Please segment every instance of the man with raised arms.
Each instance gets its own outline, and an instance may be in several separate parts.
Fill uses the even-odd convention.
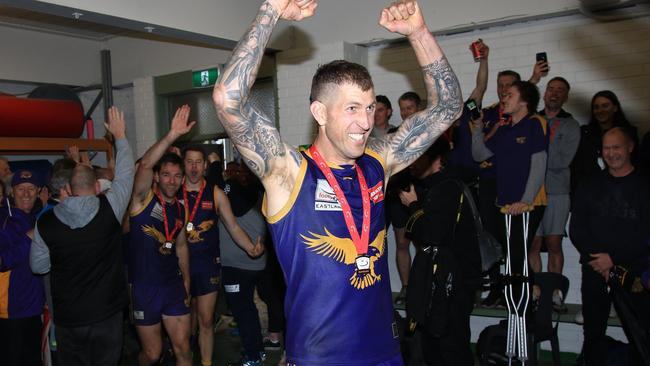
[[[169,336],[178,365],[192,365],[192,356],[189,345],[190,327],[190,314],[189,299],[190,287],[189,258],[184,207],[177,198],[183,176],[183,160],[176,154],[166,152],[173,142],[182,135],[190,131],[195,122],[188,123],[190,108],[185,105],[177,110],[171,124],[169,132],[143,155],[135,175],[130,211],[129,279],[132,286],[132,298],[133,318],[141,345],[141,350],[138,359],[139,365],[150,365],[159,361],[162,351],[162,338],[161,321]]]
[[[429,99],[427,107],[405,120],[397,132],[381,139],[369,138],[374,122],[375,97],[371,78],[363,66],[345,61],[335,61],[321,66],[312,80],[310,111],[318,124],[318,134],[311,149],[301,152],[282,141],[274,122],[247,101],[271,32],[279,19],[299,20],[313,15],[317,4],[312,0],[270,0],[263,3],[255,20],[236,48],[214,90],[213,97],[218,115],[233,142],[254,174],[259,176],[267,192],[264,208],[279,260],[287,281],[285,308],[287,319],[286,347],[288,365],[402,365],[399,347],[392,325],[392,308],[385,240],[383,193],[386,179],[415,161],[462,112],[462,99],[458,82],[436,41],[426,27],[420,8],[415,1],[398,2],[382,10],[379,23],[390,31],[407,37],[421,66]]]

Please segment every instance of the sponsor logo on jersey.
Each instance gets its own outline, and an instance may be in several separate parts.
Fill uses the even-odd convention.
[[[342,211],[340,204],[333,190],[329,184],[326,179],[317,179],[317,185],[315,193],[315,211]]]
[[[384,182],[380,181],[373,187],[369,189],[369,195],[372,202],[376,204],[384,200],[383,187],[383,183]]]

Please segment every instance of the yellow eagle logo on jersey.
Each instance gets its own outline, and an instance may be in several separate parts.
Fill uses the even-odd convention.
[[[157,241],[160,245],[158,249],[159,252],[164,255],[169,255],[172,253],[171,248],[165,248],[166,239],[164,235],[159,231],[155,227],[147,225],[142,225],[142,232],[151,237]]]
[[[305,244],[314,252],[320,255],[328,257],[347,265],[354,265],[357,257],[357,251],[353,241],[349,238],[340,238],[330,233],[327,228],[324,228],[326,235],[321,235],[310,232],[311,237],[306,236],[301,234]],[[385,230],[381,230],[376,236],[373,242],[369,244],[368,251],[370,258],[370,271],[367,273],[359,273],[355,266],[355,270],[350,279],[351,285],[357,289],[364,289],[372,285],[381,280],[381,275],[375,274],[375,262],[385,253],[385,245],[384,241],[385,235]]]
[[[192,244],[200,242],[205,240],[200,235],[210,229],[214,226],[214,220],[206,220],[192,230],[188,232],[188,243]]]

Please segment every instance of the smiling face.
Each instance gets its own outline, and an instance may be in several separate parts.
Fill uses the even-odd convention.
[[[35,204],[36,200],[38,196],[38,187],[31,183],[22,183],[15,185],[12,189],[12,195],[13,195],[16,207],[25,212],[30,212],[33,208]]]
[[[419,107],[418,105],[414,100],[410,99],[404,99],[398,101],[400,109],[400,115],[403,121],[409,117],[419,111]]]
[[[631,162],[631,156],[633,149],[633,143],[631,143],[619,129],[612,129],[606,133],[603,137],[602,155],[603,159],[607,165],[609,172],[614,176],[618,176],[625,175],[623,173],[628,172],[632,165]]]
[[[554,80],[549,82],[546,88],[544,95],[544,99],[545,107],[551,110],[557,110],[561,109],[563,105],[567,100],[569,91],[565,83],[558,80]]]
[[[514,76],[510,75],[500,75],[497,80],[497,92],[499,101],[503,103],[507,95],[510,88],[517,80]]]
[[[155,176],[156,183],[165,200],[170,201],[174,200],[177,194],[181,184],[183,176],[181,166],[173,163],[165,163],[160,167],[160,171]]]
[[[373,88],[363,91],[359,86],[348,83],[336,86],[332,85],[333,91],[322,102],[316,101],[311,105],[312,113],[319,124],[319,135],[316,141],[319,151],[328,162],[338,164],[351,164],[364,153],[368,137],[374,125],[375,97]]]
[[[615,103],[611,100],[605,97],[599,96],[594,99],[592,103],[592,114],[594,118],[603,129],[608,129],[612,127],[614,123],[614,116],[618,109]]]

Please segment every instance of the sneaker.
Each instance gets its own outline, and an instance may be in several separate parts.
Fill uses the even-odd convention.
[[[263,360],[259,359],[255,360],[242,360],[238,362],[234,363],[229,363],[229,366],[264,366]]]
[[[492,308],[498,306],[502,304],[502,295],[501,291],[497,290],[491,290],[488,295],[481,303],[481,307]]]
[[[227,364],[230,366],[264,366],[264,359],[260,358],[253,360],[245,356],[243,356],[241,360],[237,362]]]
[[[574,319],[575,323],[579,324],[583,324],[584,323],[584,319],[583,314],[581,308],[576,314]]]
[[[564,313],[568,311],[568,309],[564,303],[563,295],[561,291],[554,291],[552,296],[552,300],[553,308],[556,312]]]
[[[401,305],[405,305],[406,298],[406,294],[407,286],[402,286],[402,287],[399,293],[395,299],[394,304],[399,306]]]
[[[281,350],[281,343],[279,340],[275,342],[268,338],[264,338],[263,341],[263,345],[265,350],[268,351],[276,351]]]

